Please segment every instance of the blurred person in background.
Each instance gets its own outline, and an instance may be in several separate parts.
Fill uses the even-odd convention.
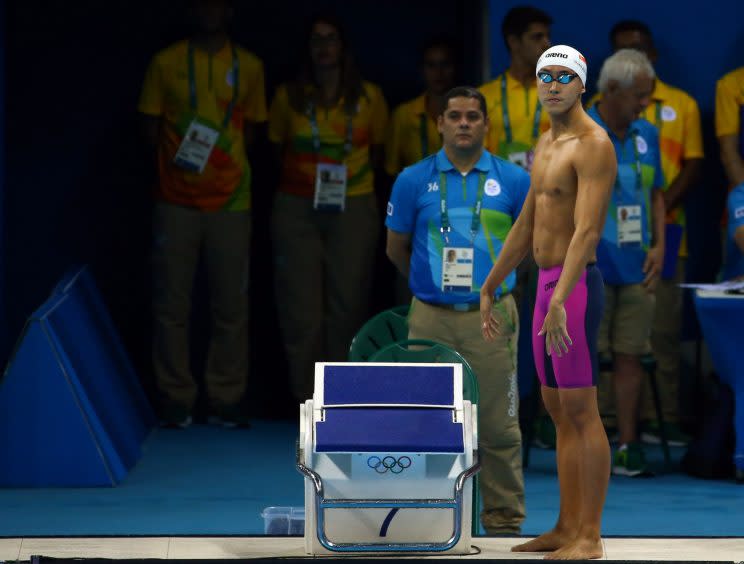
[[[233,42],[228,35],[228,26],[233,10],[228,0],[192,0],[190,7],[196,30],[189,39],[180,41],[156,54],[148,68],[138,105],[147,144],[157,161],[158,178],[153,219],[153,314],[154,320],[153,367],[158,393],[158,412],[164,427],[187,427],[192,421],[192,411],[199,391],[190,366],[189,324],[194,276],[200,259],[204,261],[208,281],[210,309],[212,318],[205,378],[211,421],[228,426],[248,426],[248,418],[241,408],[248,371],[248,293],[251,222],[251,171],[247,151],[255,137],[256,125],[266,120],[263,62]]]
[[[657,377],[667,439],[672,446],[683,446],[689,439],[679,428],[680,340],[682,317],[683,291],[679,286],[685,279],[687,256],[686,219],[684,205],[687,194],[700,178],[704,158],[700,114],[697,102],[687,93],[662,81],[656,75],[649,104],[640,115],[658,129],[661,154],[661,162],[665,180],[663,195],[667,213],[665,233],[665,262],[662,276],[656,286],[656,311],[650,344],[657,361]],[[610,32],[609,37],[613,51],[626,48],[636,49],[643,52],[655,67],[658,57],[651,31],[645,23],[635,20],[624,20],[615,24]],[[655,444],[660,443],[659,428],[648,384],[644,384],[641,403],[641,418],[644,422],[641,437],[644,442]],[[588,105],[593,105],[602,96],[598,93]],[[601,402],[602,409],[609,402]]]
[[[420,96],[398,106],[393,113],[387,133],[385,152],[385,172],[393,178],[403,169],[436,152],[441,148],[441,138],[437,128],[437,119],[441,112],[444,95],[453,87],[457,73],[457,50],[452,40],[445,36],[439,36],[428,39],[421,52],[421,73],[425,87],[424,91]],[[395,299],[397,304],[410,303],[412,295],[408,286],[408,281],[398,272],[395,285]]]
[[[280,175],[272,219],[278,318],[289,368],[291,390],[296,400],[303,402],[312,395],[315,361],[341,361],[346,360],[351,339],[367,317],[374,260],[380,230],[373,178],[382,169],[384,140],[388,115],[387,105],[379,87],[363,79],[353,60],[342,25],[332,14],[314,16],[309,24],[301,68],[296,78],[278,88],[269,111],[269,139],[275,146]]]

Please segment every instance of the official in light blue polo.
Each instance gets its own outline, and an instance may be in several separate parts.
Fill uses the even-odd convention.
[[[595,104],[586,113],[607,131],[615,149],[618,165],[617,177],[607,215],[602,238],[597,250],[598,265],[606,284],[619,285],[640,284],[644,279],[643,265],[652,242],[652,208],[651,199],[653,191],[663,189],[664,178],[661,166],[658,131],[654,125],[642,118],[631,122],[623,139],[617,137],[603,120]],[[634,206],[640,206],[640,241],[634,241],[630,235],[627,242],[619,241],[622,233],[617,223],[624,221],[621,213],[624,206],[630,212]],[[625,221],[632,221],[636,218],[626,216]]]
[[[403,170],[395,182],[387,210],[387,254],[407,280],[414,296],[409,315],[409,338],[433,340],[453,348],[464,356],[477,376],[480,394],[479,413],[479,435],[482,469],[480,475],[483,500],[482,524],[489,534],[518,534],[525,515],[516,373],[516,351],[518,336],[517,306],[511,294],[516,276],[512,272],[495,294],[494,314],[502,323],[502,335],[492,343],[483,340],[480,328],[480,289],[498,256],[509,231],[520,213],[529,189],[529,175],[518,166],[494,156],[484,149],[484,140],[488,130],[486,103],[481,93],[470,87],[458,87],[447,93],[437,125],[444,146],[440,151]]]

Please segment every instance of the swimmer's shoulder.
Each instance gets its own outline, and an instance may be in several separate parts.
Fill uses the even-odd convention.
[[[590,120],[582,131],[577,133],[577,139],[584,149],[608,149],[614,152],[614,148],[607,132],[604,128],[592,120]]]

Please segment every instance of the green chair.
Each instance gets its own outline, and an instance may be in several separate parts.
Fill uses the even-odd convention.
[[[456,351],[440,343],[428,340],[416,339],[406,339],[386,345],[370,355],[368,362],[421,363],[458,363],[462,365],[463,377],[463,398],[476,406],[479,402],[479,392],[477,379],[472,369],[466,359]],[[478,536],[480,528],[480,502],[479,477],[476,473],[473,484],[472,521],[472,536]]]
[[[367,321],[357,333],[351,342],[348,359],[351,362],[367,362],[372,354],[389,344],[406,339],[408,335],[407,317],[409,305],[395,307],[384,311],[376,315]]]

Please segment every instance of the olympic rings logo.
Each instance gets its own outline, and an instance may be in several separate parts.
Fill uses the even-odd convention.
[[[411,458],[405,455],[398,458],[388,455],[381,459],[379,456],[370,456],[367,460],[367,466],[379,474],[384,474],[389,471],[394,474],[400,474],[402,471],[411,466],[412,462]]]

